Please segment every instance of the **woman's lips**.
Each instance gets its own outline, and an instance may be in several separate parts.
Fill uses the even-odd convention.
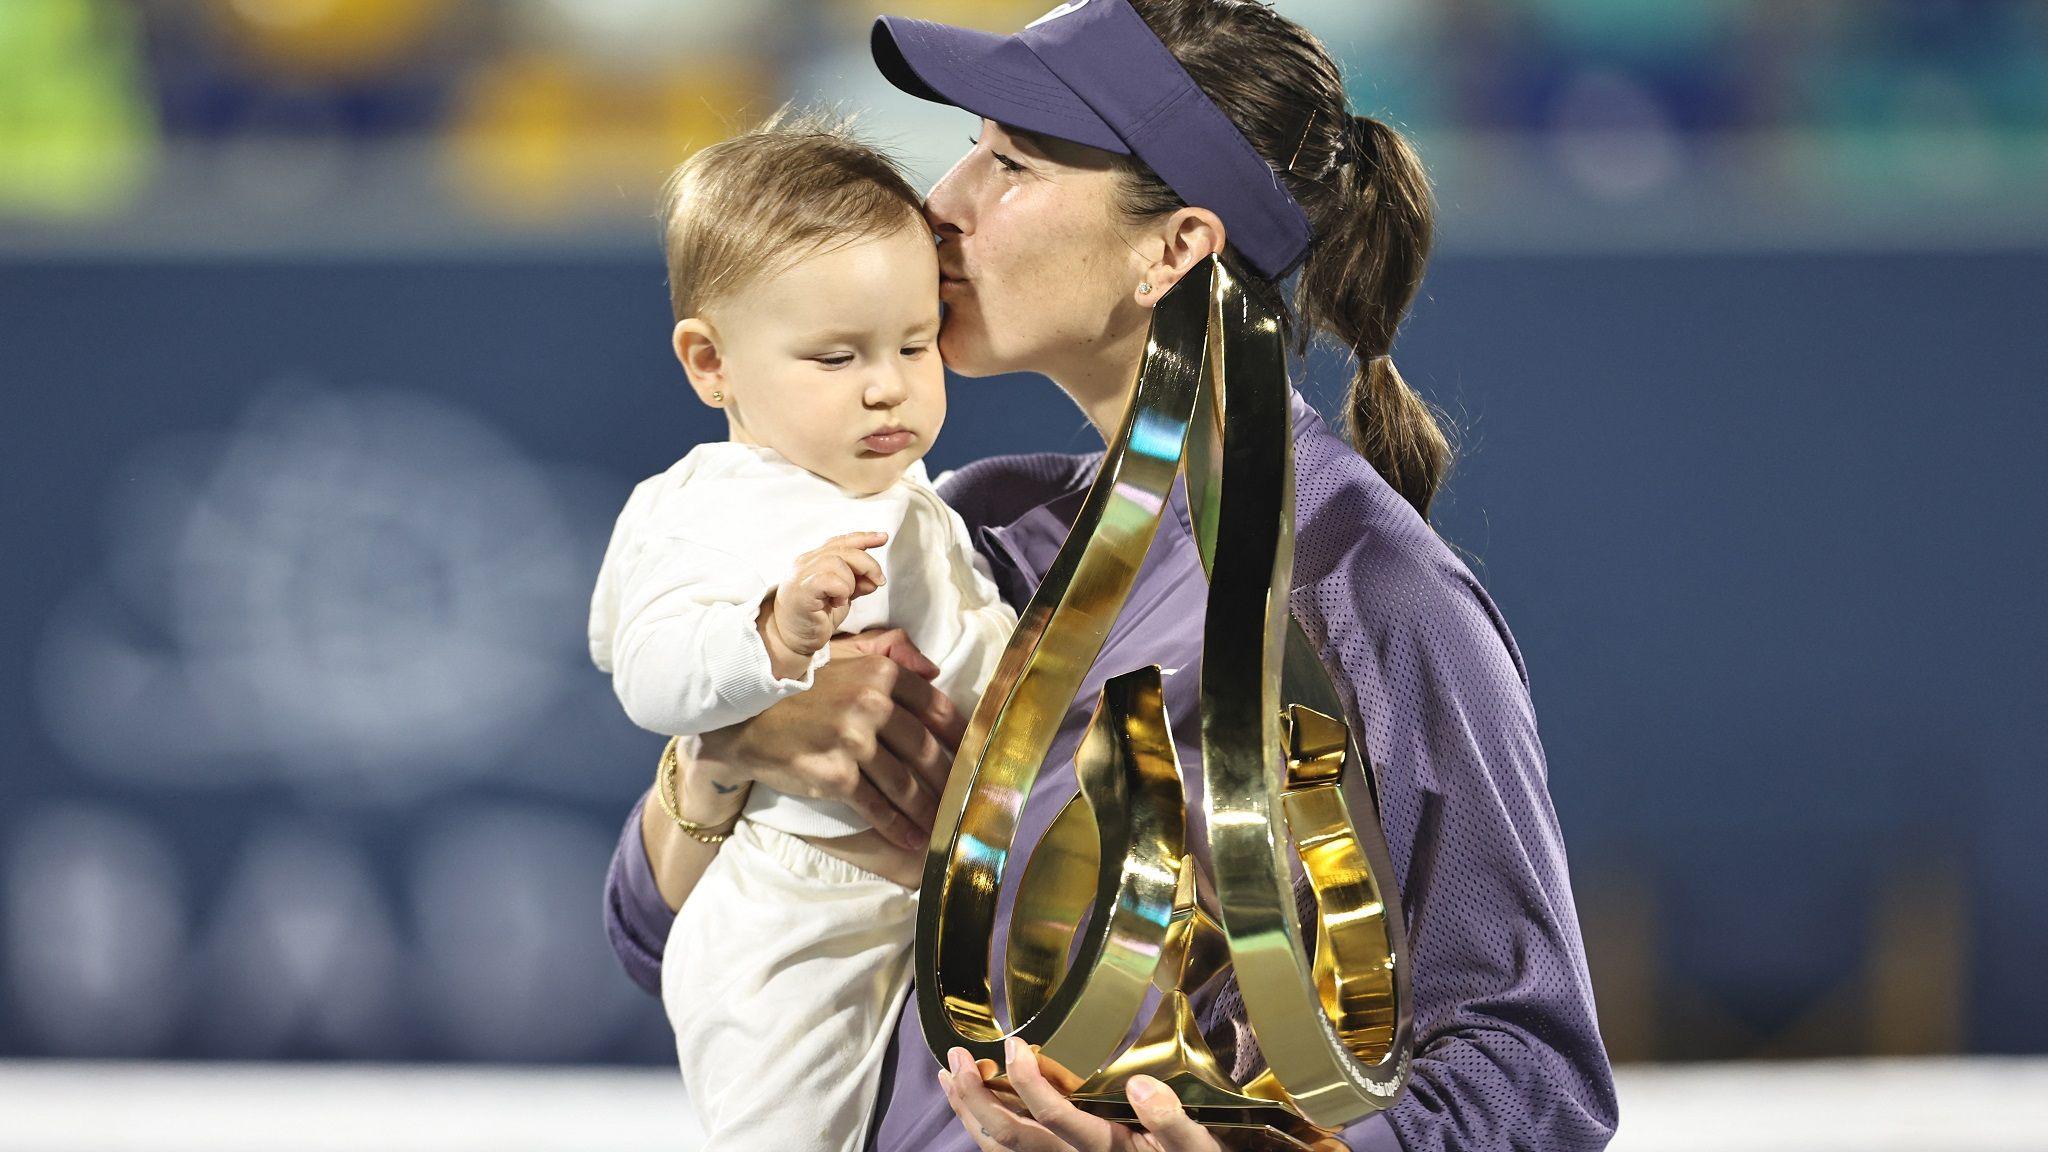
[[[873,434],[863,438],[861,443],[871,451],[883,455],[889,455],[899,452],[908,447],[915,437],[914,433],[903,430]]]
[[[967,280],[941,275],[939,293],[943,297],[950,291],[962,289],[968,284]]]

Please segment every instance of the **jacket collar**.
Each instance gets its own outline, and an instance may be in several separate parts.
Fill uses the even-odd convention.
[[[1104,455],[1100,451],[1079,457],[1066,485],[1007,525],[984,525],[977,530],[1006,599],[1019,606],[1026,601],[1056,556],[1079,513]],[[1319,433],[1328,436],[1327,426],[1315,409],[1302,397],[1298,389],[1289,388],[1292,431],[1298,456],[1307,440]],[[1169,495],[1168,514],[1162,517],[1161,532],[1172,531],[1192,541],[1193,531],[1183,477],[1176,481]]]

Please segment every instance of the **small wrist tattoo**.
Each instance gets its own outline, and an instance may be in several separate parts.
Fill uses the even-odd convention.
[[[728,785],[713,781],[712,786],[717,793],[722,794],[730,794],[739,791],[742,785]]]

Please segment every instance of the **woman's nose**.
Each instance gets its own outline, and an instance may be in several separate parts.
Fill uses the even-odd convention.
[[[966,187],[967,179],[968,157],[964,157],[932,187],[925,201],[924,210],[931,230],[944,241],[971,232],[970,196]]]

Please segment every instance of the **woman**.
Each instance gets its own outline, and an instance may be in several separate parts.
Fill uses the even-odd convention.
[[[1215,252],[1289,316],[1301,340],[1319,328],[1354,349],[1361,366],[1347,399],[1354,451],[1293,397],[1298,501],[1293,611],[1353,702],[1351,721],[1374,759],[1383,826],[1408,911],[1416,1051],[1408,1091],[1393,1109],[1351,1126],[1329,1146],[1359,1149],[1602,1148],[1617,1118],[1521,657],[1495,605],[1424,519],[1451,452],[1428,407],[1402,381],[1387,354],[1421,280],[1433,227],[1427,182],[1414,153],[1392,128],[1350,112],[1336,66],[1310,34],[1261,5],[1240,0],[1076,0],[1008,38],[887,17],[875,26],[876,62],[899,88],[982,115],[979,139],[928,196],[949,313],[939,346],[948,365],[969,377],[1028,370],[1052,377],[1105,436],[1117,426],[1144,348],[1152,303]],[[923,678],[930,668],[896,633],[844,641],[813,687],[744,724],[707,736],[679,772],[681,815],[714,835],[687,835],[645,800],[625,830],[608,884],[607,925],[629,974],[653,990],[668,925],[754,779],[785,791],[847,799],[904,849],[906,866],[921,854],[963,720]],[[1157,1080],[1131,1082],[1143,1134],[1080,1113],[1026,1051],[1008,1062],[1018,1105],[993,1095],[959,1049],[946,1070],[932,1064],[914,1012],[902,1014],[871,1145],[879,1149],[1218,1149],[1228,1137],[1196,1126]],[[1177,493],[1130,596],[1028,799],[1016,843],[1030,844],[1075,789],[1071,757],[1103,678],[1140,665],[1198,668],[1204,584],[1183,493]],[[1019,608],[1050,563],[1092,477],[1097,458],[1042,455],[980,461],[942,484]],[[1205,1034],[1240,1076],[1259,1060],[1229,988],[1203,1009]],[[1200,782],[1195,676],[1165,681],[1184,773]],[[1300,270],[1291,302],[1276,285]]]

